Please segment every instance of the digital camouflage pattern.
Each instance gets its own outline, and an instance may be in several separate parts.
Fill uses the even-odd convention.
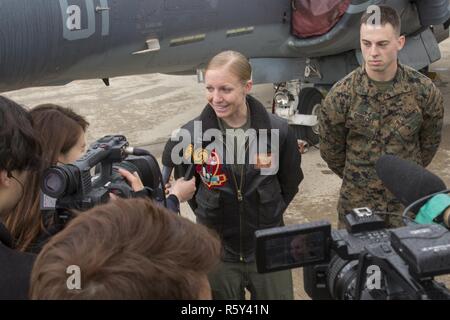
[[[385,91],[380,91],[367,75],[363,67],[358,68],[336,84],[323,101],[319,115],[320,147],[321,155],[331,170],[343,179],[338,207],[340,226],[342,226],[344,214],[357,207],[368,207],[375,211],[401,213],[403,207],[382,184],[375,171],[375,164],[381,155],[389,154],[413,161],[425,167],[432,161],[440,143],[444,112],[442,95],[429,78],[409,67],[400,64],[391,88]],[[402,225],[401,218],[396,216],[385,216],[388,227],[396,227]]]

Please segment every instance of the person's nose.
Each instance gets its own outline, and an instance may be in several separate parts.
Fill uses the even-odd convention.
[[[218,90],[214,90],[212,94],[212,99],[213,103],[218,103],[222,102],[223,98],[219,91]]]
[[[379,54],[379,50],[376,45],[372,45],[370,49],[370,56],[375,57],[377,57]]]

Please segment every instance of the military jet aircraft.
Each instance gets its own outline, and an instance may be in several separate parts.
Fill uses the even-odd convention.
[[[362,60],[359,48],[359,16],[372,5],[385,4],[395,7],[401,14],[403,26],[402,31],[407,37],[407,44],[401,54],[400,61],[418,69],[424,68],[441,57],[438,42],[449,37],[450,1],[444,0],[200,0],[0,0],[0,92],[35,86],[52,86],[66,84],[74,80],[99,78],[108,84],[110,77],[149,73],[184,74],[198,74],[200,81],[205,63],[215,54],[225,49],[237,50],[249,57],[254,69],[253,77],[254,83],[275,83],[277,88],[274,100],[274,112],[288,119],[291,124],[298,125],[299,136],[317,142],[317,119],[315,112],[325,90],[360,64]]]

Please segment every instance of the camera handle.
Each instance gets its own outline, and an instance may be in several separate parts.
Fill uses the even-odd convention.
[[[102,162],[101,163],[101,167],[100,176],[99,178],[102,184],[104,184],[110,180],[112,174],[113,162],[108,161],[104,161]]]
[[[154,156],[151,153],[144,149],[131,147],[127,147],[126,149],[125,147],[125,152],[130,155],[141,156],[147,156],[151,157],[153,161],[157,164],[158,164],[158,162]],[[166,193],[165,184],[162,175],[161,170],[159,170],[159,177],[158,177],[160,185],[161,185],[163,202],[165,208],[166,207],[167,209],[167,204]]]

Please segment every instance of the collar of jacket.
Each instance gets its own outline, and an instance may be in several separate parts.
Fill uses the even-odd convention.
[[[258,132],[259,129],[271,129],[271,124],[269,116],[264,106],[256,99],[249,95],[247,95],[246,99],[248,103],[250,111],[251,123],[251,128],[255,129]],[[205,131],[209,129],[218,129],[220,130],[217,117],[212,107],[208,103],[200,115],[199,120],[202,121],[202,130]]]
[[[402,64],[398,62],[398,66],[396,75],[393,80],[392,88],[387,90],[383,95],[384,98],[391,98],[400,94],[406,93],[411,91],[411,87],[408,81],[407,72],[406,68]],[[380,94],[375,84],[371,81],[366,72],[363,64],[362,66],[357,69],[356,72],[355,84],[357,84],[355,90],[357,94],[365,96],[373,97]]]
[[[4,223],[0,223],[0,243],[1,243],[6,246],[12,248],[12,239],[11,235],[7,229],[3,224]]]

